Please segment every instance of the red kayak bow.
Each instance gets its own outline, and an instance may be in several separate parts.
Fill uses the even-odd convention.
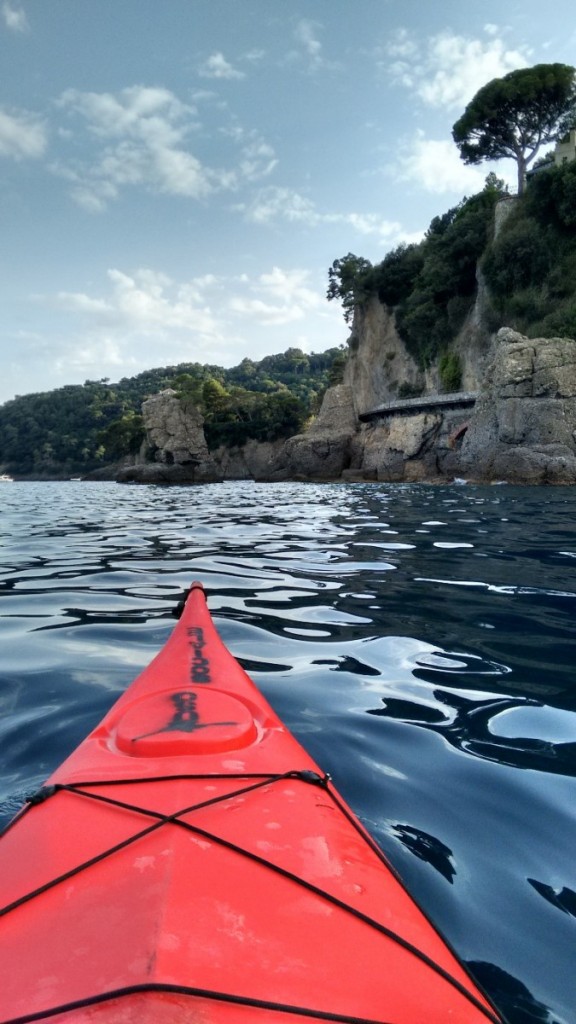
[[[0,1024],[49,1021],[59,1024],[287,1024],[294,1021],[331,1021],[370,1024],[498,1024],[502,1020],[404,888],[392,868],[325,775],[294,739],[220,640],[211,619],[201,585],[194,584],[167,645],[8,828],[0,842]]]

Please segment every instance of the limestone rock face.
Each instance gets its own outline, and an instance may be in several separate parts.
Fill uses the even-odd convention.
[[[271,468],[278,460],[285,444],[284,440],[272,442],[262,442],[254,440],[249,440],[241,447],[235,447],[227,448],[222,446],[211,453],[223,480],[264,480],[268,478]]]
[[[364,479],[375,479],[381,481],[414,481],[433,478],[439,474],[438,457],[438,446],[441,442],[442,435],[446,433],[444,418],[441,414],[427,412],[404,416],[397,416],[364,427],[362,433],[362,472]]]
[[[312,435],[323,436],[329,433],[339,434],[344,433],[354,433],[358,428],[358,421],[355,413],[352,388],[343,384],[328,389],[325,393],[320,411],[308,430],[306,436]]]
[[[197,409],[180,401],[175,391],[167,389],[143,402],[142,411],[146,433],[146,444],[148,461],[127,468],[120,473],[118,479],[125,482],[166,483],[204,483],[220,481],[221,476],[207,446],[203,429],[203,418]]]
[[[461,473],[489,479],[505,479],[511,482],[558,483],[576,483],[576,342],[569,338],[528,339],[507,327],[498,332],[493,357],[460,454]]]
[[[343,383],[352,389],[354,412],[359,415],[396,398],[398,386],[403,383],[418,387],[424,386],[424,378],[413,358],[408,353],[396,330],[394,315],[374,296],[362,307],[356,309],[350,344],[350,352]]]
[[[358,428],[351,388],[344,384],[328,389],[325,394],[321,409],[316,419],[305,433],[288,439],[270,463],[265,474],[257,479],[275,480],[288,479],[338,479],[351,464],[354,438]]]

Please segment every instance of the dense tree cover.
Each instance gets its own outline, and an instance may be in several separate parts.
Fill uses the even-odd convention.
[[[174,387],[185,399],[201,406],[207,421],[206,432],[210,444],[242,444],[249,438],[271,440],[297,432],[305,418],[315,410],[334,373],[333,364],[342,360],[342,349],[335,347],[323,353],[307,355],[295,347],[256,362],[246,359],[232,369],[196,363],[188,363],[152,369],[112,385],[107,378],[64,387],[49,392],[19,396],[0,407],[0,463],[10,472],[20,475],[55,477],[83,474],[138,450],[144,437],[141,410],[142,401],[166,387]]]
[[[511,211],[494,240],[493,233],[493,210],[495,202],[507,196],[504,183],[491,173],[482,192],[432,220],[422,244],[397,246],[376,267],[354,256],[332,264],[333,278],[345,268],[346,274],[340,291],[349,298],[356,294],[359,308],[374,294],[394,310],[397,328],[407,347],[423,368],[435,360],[443,389],[456,391],[461,385],[461,363],[451,347],[475,298],[477,264],[481,266],[489,291],[489,328],[495,331],[505,324],[530,337],[555,336],[576,338],[576,160],[557,167],[549,157],[537,162],[523,196],[511,198]],[[413,385],[399,384],[398,397],[412,397],[416,392]],[[355,266],[359,280],[349,280]],[[333,287],[334,297],[338,296],[337,280]]]
[[[382,262],[373,269],[371,280],[372,287],[377,293],[382,303],[390,307],[394,307],[406,300],[411,293],[424,264],[425,253],[423,245],[401,243],[398,247],[385,256]]]
[[[348,253],[345,257],[335,260],[328,272],[327,300],[339,299],[342,303],[345,321],[351,324],[355,306],[362,303],[371,292],[370,275],[373,269],[372,264],[366,259]]]
[[[219,401],[206,407],[204,429],[208,447],[213,448],[223,445],[229,446],[242,445],[250,439],[261,441],[272,441],[297,434],[301,430],[306,414],[306,409],[296,396],[286,388],[267,394],[253,392],[240,388],[232,388],[230,392],[220,396]]]
[[[517,165],[519,195],[524,189],[527,169],[543,145],[561,139],[576,122],[576,70],[568,65],[556,63],[539,65],[510,72],[502,78],[492,80],[477,92],[453,127],[453,138],[465,163],[476,164],[486,160],[513,158]]]
[[[49,392],[18,397],[0,407],[0,461],[12,471],[49,476],[65,473],[74,474],[102,464],[106,454],[100,435],[114,420],[118,420],[126,409],[120,394],[104,379],[100,381],[88,381],[82,386],[68,386]]]
[[[409,245],[401,244],[385,256],[381,263],[375,266],[350,254],[332,265],[329,275],[329,298],[342,298],[346,314],[355,298],[355,306],[361,306],[370,295],[377,295],[383,303],[395,309],[397,328],[408,349],[423,368],[447,349],[461,327],[475,297],[477,263],[488,242],[492,226],[494,205],[505,193],[505,184],[493,174],[487,176],[483,191],[433,219],[422,243]],[[452,389],[458,376],[453,370],[445,375]]]
[[[213,449],[221,445],[232,446],[241,446],[251,439],[262,441],[272,441],[298,433],[310,410],[286,385],[276,383],[265,390],[252,390],[233,384],[226,386],[216,376],[200,380],[192,374],[180,374],[176,381],[181,400],[200,410],[204,418],[204,432],[209,448]],[[249,361],[244,359],[244,370]],[[271,378],[264,378],[272,385]]]
[[[434,218],[426,235],[422,248],[423,263],[419,272],[415,277],[412,290],[401,302],[397,311],[397,324],[399,332],[410,352],[424,368],[448,346],[460,329],[475,297],[477,263],[487,244],[492,226],[494,205],[502,192],[490,182],[482,192],[462,202],[442,216]]]
[[[496,239],[488,246],[481,266],[492,296],[494,327],[506,324],[531,337],[546,336],[564,336],[576,338],[576,176],[576,161],[559,166],[546,165],[531,177],[525,193],[515,206]]]

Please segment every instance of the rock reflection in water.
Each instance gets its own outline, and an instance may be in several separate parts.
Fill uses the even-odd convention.
[[[446,880],[452,884],[456,871],[452,858],[452,852],[442,841],[426,832],[412,826],[398,824],[394,826],[393,831],[407,849],[437,870]]]
[[[548,884],[529,878],[528,881],[531,886],[554,907],[569,915],[576,917],[576,892],[569,887],[555,888]]]
[[[526,736],[506,737],[494,735],[489,726],[494,718],[503,712],[527,707],[544,708],[538,701],[530,699],[487,699],[466,697],[452,691],[434,690],[434,697],[438,703],[438,707],[430,707],[395,698],[382,697],[383,707],[368,710],[368,714],[386,716],[434,731],[440,734],[456,748],[478,757],[515,767],[569,775],[575,775],[576,757],[576,742],[558,743],[548,740]]]
[[[566,1024],[549,1012],[545,1005],[534,998],[527,986],[505,970],[493,964],[482,962],[470,962],[468,966],[472,975],[483,989],[489,993],[492,999],[504,1013],[513,1024]]]

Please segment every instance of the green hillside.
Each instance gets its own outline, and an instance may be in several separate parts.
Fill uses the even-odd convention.
[[[19,396],[0,407],[0,466],[17,476],[50,478],[83,474],[117,460],[123,455],[137,451],[143,438],[141,406],[144,399],[168,387],[174,387],[182,396],[200,406],[205,416],[207,441],[213,446],[221,443],[240,444],[250,437],[268,441],[296,433],[304,421],[316,408],[320,397],[342,364],[342,349],[332,348],[323,353],[308,355],[292,347],[282,354],[268,356],[257,362],[246,359],[232,369],[196,363],[186,363],[149,370],[114,384],[107,379],[62,387],[48,392]]]

